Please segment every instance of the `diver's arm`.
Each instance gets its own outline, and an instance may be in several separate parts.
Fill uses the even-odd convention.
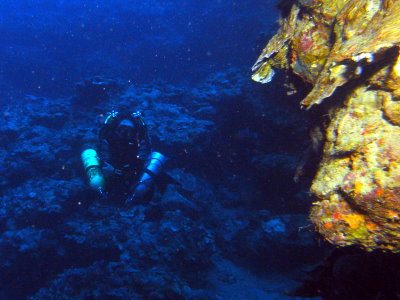
[[[153,188],[154,182],[154,178],[156,174],[151,172],[152,167],[151,164],[151,144],[147,128],[141,113],[137,112],[132,115],[138,129],[137,141],[138,147],[137,153],[136,153],[138,162],[143,166],[143,171],[139,178],[140,178],[134,187],[131,196],[127,199],[127,203],[139,200],[144,198],[147,193]],[[164,159],[162,155],[160,157],[160,166],[162,166]]]
[[[138,147],[137,158],[142,161],[146,161],[151,152],[151,142],[148,133],[148,129],[146,124],[140,112],[139,112],[132,114],[132,118],[133,117],[138,128],[138,134],[137,139]]]

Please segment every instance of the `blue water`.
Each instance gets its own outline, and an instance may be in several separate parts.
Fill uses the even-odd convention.
[[[295,299],[337,295],[350,295],[349,290],[362,286],[362,282],[342,280],[342,273],[349,278],[364,264],[357,251],[333,256],[339,263],[330,270],[332,259],[322,264],[333,250],[314,231],[307,217],[312,200],[309,189],[315,170],[315,161],[306,159],[309,146],[309,132],[316,122],[312,115],[298,109],[301,95],[288,97],[283,88],[285,74],[279,74],[272,85],[262,86],[250,80],[250,68],[278,27],[278,1],[266,0],[181,0],[112,1],[44,0],[1,0],[0,6],[0,97],[2,122],[0,128],[0,299]],[[155,184],[155,193],[145,200],[125,204],[124,188],[131,190],[135,184],[107,178],[107,185],[121,194],[108,192],[104,198],[90,187],[80,156],[86,142],[96,140],[107,113],[113,110],[123,113],[142,112],[153,148],[168,157],[164,170],[170,181]],[[360,263],[354,269],[341,271],[348,257]]]
[[[248,70],[257,55],[264,45],[266,39],[275,28],[278,12],[272,1],[122,1],[18,1],[5,0],[0,3],[0,54],[2,58],[0,65],[1,74],[6,86],[11,86],[24,91],[34,91],[41,94],[68,94],[72,84],[88,76],[98,75],[119,76],[131,80],[136,83],[146,83],[158,80],[169,82],[198,82],[211,73],[232,66]]]

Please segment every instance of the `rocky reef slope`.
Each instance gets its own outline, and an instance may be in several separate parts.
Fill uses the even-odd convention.
[[[235,69],[213,74],[198,86],[174,85],[161,82],[144,85],[132,85],[127,81],[105,78],[91,78],[78,83],[74,97],[53,99],[31,95],[10,102],[1,109],[3,124],[1,128],[0,170],[3,175],[0,179],[1,198],[0,207],[0,299],[222,299],[235,299],[234,291],[248,294],[252,300],[270,297],[262,278],[252,281],[252,276],[243,276],[251,269],[272,275],[274,270],[290,269],[315,259],[317,255],[309,257],[310,252],[317,254],[321,252],[314,242],[312,232],[307,230],[306,197],[301,184],[287,188],[287,179],[293,175],[306,130],[300,115],[281,106],[264,103],[261,93],[257,93]],[[113,109],[143,112],[155,149],[168,156],[168,171],[181,185],[169,185],[164,194],[158,194],[152,201],[126,207],[116,201],[103,201],[89,190],[80,160],[81,145],[86,138],[96,137],[105,113]],[[285,132],[294,132],[290,142],[282,138]]]

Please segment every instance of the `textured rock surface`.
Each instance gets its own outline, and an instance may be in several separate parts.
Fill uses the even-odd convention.
[[[400,125],[399,84],[400,84],[398,47],[400,42],[400,2],[388,0],[330,1],[294,1],[287,18],[281,18],[281,29],[270,41],[253,68],[253,79],[262,82],[269,82],[274,74],[274,69],[281,68],[288,70],[311,85],[311,90],[300,104],[307,108],[325,101],[331,106],[323,108],[329,119],[325,128],[325,141],[322,160],[310,189],[317,199],[311,210],[311,218],[317,229],[327,240],[339,246],[358,245],[368,250],[373,250],[379,248],[396,252],[400,252],[400,236],[399,232],[400,218]]]
[[[305,231],[297,234],[297,227],[307,225],[306,210],[281,216],[273,200],[268,208],[264,196],[282,198],[282,194],[276,191],[276,186],[284,186],[298,159],[296,151],[306,132],[297,113],[289,110],[282,118],[284,109],[262,101],[262,95],[250,88],[236,69],[212,75],[197,86],[156,83],[128,87],[98,96],[92,84],[86,81],[75,97],[57,99],[29,96],[0,108],[4,123],[1,127],[0,171],[3,175],[0,180],[0,250],[2,257],[0,264],[0,299],[81,299],[85,298],[124,299],[236,299],[235,288],[255,299],[270,297],[261,278],[257,283],[239,267],[222,268],[227,259],[242,261],[243,254],[248,256],[246,262],[265,273],[274,262],[276,267],[287,266],[286,257],[293,257],[289,266],[294,268],[308,261],[310,251],[320,251],[310,240],[313,232]],[[80,160],[80,150],[85,138],[95,138],[105,113],[113,109],[130,111],[141,110],[149,126],[154,148],[168,156],[168,173],[182,185],[169,185],[163,194],[157,193],[151,201],[126,207],[114,199],[100,200],[87,187]],[[283,207],[292,207],[300,201],[291,196],[304,188],[298,185],[294,190],[286,190],[287,198],[281,201]],[[266,174],[275,178],[267,188],[258,186]],[[295,135],[290,142],[280,138],[289,129]],[[264,209],[262,214],[254,213],[256,204]],[[270,136],[274,143],[265,143],[264,135]],[[284,224],[285,231],[274,225]],[[270,126],[263,127],[265,120]]]

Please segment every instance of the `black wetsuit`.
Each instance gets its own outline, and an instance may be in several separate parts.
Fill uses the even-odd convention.
[[[145,168],[145,164],[148,157],[151,152],[151,144],[148,135],[147,128],[140,114],[125,115],[119,114],[109,121],[100,129],[99,136],[97,143],[92,144],[90,148],[94,148],[97,152],[100,159],[103,172],[106,178],[106,190],[110,197],[124,197],[129,195],[133,190],[136,184],[142,175]],[[133,138],[128,142],[119,138],[117,132],[120,121],[129,119],[134,125],[135,134]]]

